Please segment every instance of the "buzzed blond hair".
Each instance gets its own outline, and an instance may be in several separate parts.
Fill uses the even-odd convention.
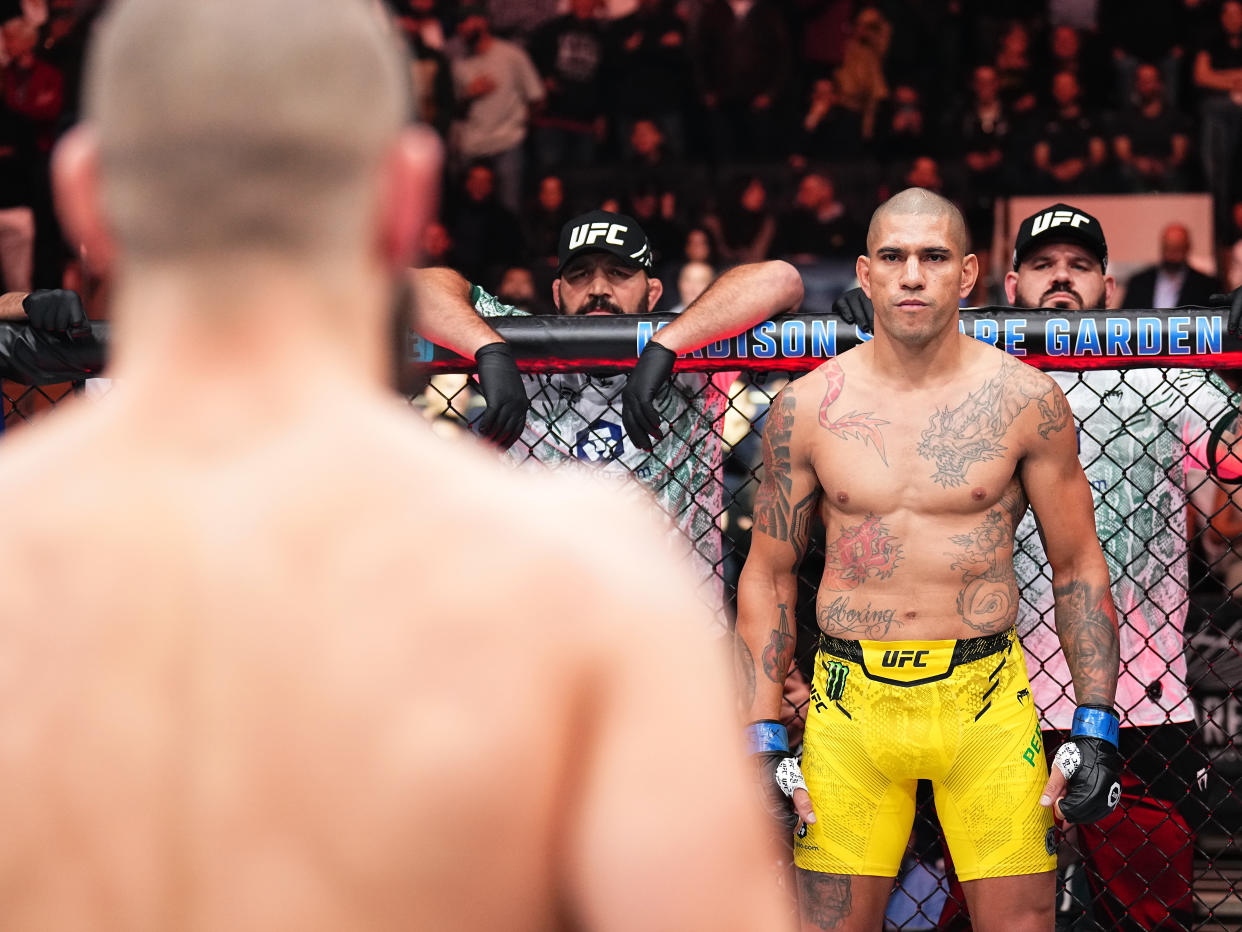
[[[409,59],[373,0],[116,0],[99,27],[88,57],[84,81],[85,115],[100,137],[102,209],[123,253],[138,260],[182,260],[213,253],[253,250],[298,254],[327,252],[365,237],[367,218],[376,208],[379,167],[412,110]]]
[[[867,248],[869,254],[873,254],[879,224],[890,215],[921,215],[939,218],[948,217],[950,222],[950,234],[964,257],[969,251],[970,246],[968,230],[963,216],[960,211],[951,201],[928,189],[913,187],[902,190],[881,204],[873,213],[867,233]]]

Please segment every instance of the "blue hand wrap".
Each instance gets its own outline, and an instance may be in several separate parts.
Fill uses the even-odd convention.
[[[775,721],[763,720],[752,723],[747,726],[746,733],[750,753],[778,752],[788,752],[788,738],[785,726]]]
[[[1100,708],[1086,707],[1078,707],[1073,717],[1071,732],[1071,736],[1090,736],[1099,738],[1108,742],[1116,748],[1118,744],[1119,728],[1119,718],[1115,713]]]

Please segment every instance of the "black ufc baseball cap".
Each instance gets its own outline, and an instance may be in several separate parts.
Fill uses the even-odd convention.
[[[600,210],[594,210],[569,220],[562,228],[559,238],[557,276],[561,274],[568,263],[579,255],[590,252],[605,252],[613,254],[631,266],[648,271],[653,268],[653,255],[647,236],[636,220],[626,215]]]
[[[1102,226],[1096,218],[1082,210],[1063,203],[1058,203],[1026,218],[1019,226],[1013,254],[1013,270],[1017,271],[1022,261],[1035,247],[1048,243],[1071,243],[1081,246],[1098,258],[1103,269],[1107,267],[1108,251]]]

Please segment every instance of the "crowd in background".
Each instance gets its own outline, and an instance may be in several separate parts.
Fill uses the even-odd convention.
[[[661,256],[660,274],[671,284],[659,310],[680,304],[676,278],[687,261],[723,266],[772,256],[812,263],[853,260],[873,205],[903,186],[918,185],[943,193],[964,208],[977,246],[991,242],[995,198],[1019,193],[1069,197],[1086,193],[1209,191],[1213,199],[1216,255],[1224,271],[1230,246],[1242,236],[1242,1],[1231,0],[875,0],[386,0],[413,54],[419,115],[445,137],[449,158],[441,216],[424,243],[431,262],[447,264],[527,308],[545,312],[559,229],[565,219],[590,206],[617,208],[640,219]],[[46,164],[53,140],[75,119],[82,52],[91,24],[106,0],[0,0],[0,271],[9,290],[60,286],[70,260],[50,205]]]

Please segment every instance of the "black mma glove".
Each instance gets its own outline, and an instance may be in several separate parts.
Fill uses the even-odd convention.
[[[69,290],[54,289],[50,290],[34,290],[23,299],[22,306],[32,327],[46,332],[62,334],[71,338],[89,335],[92,330],[78,293]]]
[[[660,425],[660,417],[654,405],[655,394],[669,380],[677,357],[674,352],[652,340],[647,343],[628,377],[622,393],[622,416],[625,430],[634,444],[644,450],[651,451],[655,441],[662,439],[663,435]]]
[[[773,720],[759,720],[747,726],[747,736],[749,747],[760,770],[760,778],[765,806],[774,820],[792,832],[796,828],[799,817],[794,807],[792,799],[795,788],[808,789],[797,759],[789,752],[787,730],[782,724]]]
[[[1066,794],[1060,802],[1060,811],[1068,822],[1079,823],[1095,822],[1107,815],[1116,807],[1121,795],[1119,776],[1123,762],[1117,747],[1119,717],[1112,707],[1097,705],[1081,705],[1075,711],[1070,737],[1056,752],[1053,763],[1065,776],[1067,781]]]
[[[1242,295],[1242,287],[1232,292],[1223,294],[1214,294],[1209,297],[1208,302],[1209,307],[1229,307],[1226,329],[1229,333],[1242,336]]]
[[[855,325],[862,330],[869,333],[873,332],[874,309],[871,301],[861,288],[853,288],[845,291],[833,303],[832,311],[849,324]]]
[[[521,436],[529,404],[526,389],[509,346],[503,341],[485,345],[476,351],[475,356],[479,385],[487,404],[485,412],[478,422],[478,431],[481,436],[495,443],[503,449],[507,449]]]

